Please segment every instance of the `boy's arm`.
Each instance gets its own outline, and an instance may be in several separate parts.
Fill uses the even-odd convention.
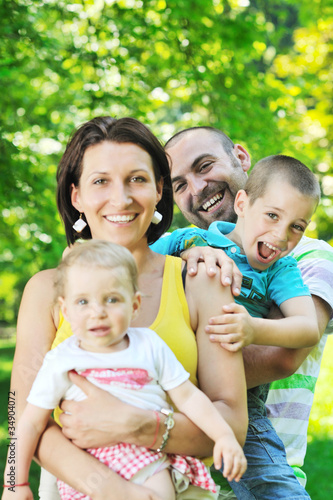
[[[246,460],[243,451],[236,438],[231,428],[224,419],[208,397],[188,380],[179,386],[173,389],[168,391],[170,397],[179,410],[183,413],[190,419],[217,444],[214,449],[214,463],[217,470],[221,469],[222,463],[222,456],[224,463],[224,475],[230,480],[239,480],[246,469]]]
[[[258,345],[268,345],[289,348],[300,348],[313,347],[320,339],[315,307],[312,298],[307,296],[302,296],[289,299],[284,302],[279,306],[285,318],[278,320],[273,320],[262,318],[253,318],[254,330],[254,343]]]
[[[211,318],[210,324],[206,329],[207,333],[211,334],[211,341],[220,342],[225,348],[231,351],[235,351],[250,344],[263,345],[290,348],[302,348],[314,346],[320,339],[316,315],[316,311],[311,297],[304,296],[289,299],[283,302],[280,307],[285,317],[277,320],[252,317],[243,306],[236,304],[232,304],[222,307],[225,314]]]

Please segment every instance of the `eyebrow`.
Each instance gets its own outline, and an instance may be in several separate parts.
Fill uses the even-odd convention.
[[[214,155],[210,153],[204,153],[195,158],[191,165],[190,166],[190,171],[191,171],[195,170],[200,162],[204,159],[208,157],[210,157],[215,159],[218,158]],[[184,177],[184,175],[178,175],[180,176],[171,177],[171,180],[172,184],[173,184],[178,181],[183,179]]]
[[[286,210],[282,209],[278,207],[270,206],[266,206],[266,210],[272,210],[278,212],[286,213]],[[305,218],[301,218],[299,219],[295,219],[298,220],[302,221],[306,224],[307,224],[310,222],[304,219]]]

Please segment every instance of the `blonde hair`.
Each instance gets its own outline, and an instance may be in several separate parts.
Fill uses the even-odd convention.
[[[129,250],[122,246],[110,242],[99,240],[88,240],[80,243],[76,243],[59,264],[56,270],[54,285],[55,289],[56,298],[64,295],[66,280],[68,269],[75,265],[81,265],[100,268],[111,269],[116,269],[123,268],[127,273],[134,293],[138,292],[138,286],[137,267],[134,259]]]

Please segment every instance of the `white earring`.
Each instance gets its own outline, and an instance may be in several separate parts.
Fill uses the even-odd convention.
[[[163,218],[162,214],[160,214],[156,209],[153,215],[152,220],[151,222],[156,225],[161,222],[162,218]]]
[[[83,213],[80,213],[80,216],[78,220],[73,224],[73,228],[77,233],[81,233],[83,230],[87,225],[87,224],[82,218]]]

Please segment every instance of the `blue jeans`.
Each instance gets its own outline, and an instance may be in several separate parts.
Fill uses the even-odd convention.
[[[310,499],[308,494],[298,481],[292,469],[287,463],[285,449],[283,444],[267,417],[258,415],[258,418],[250,418],[246,442],[244,448],[244,452],[248,462],[248,466],[247,470],[242,478],[238,483],[234,481],[229,483],[238,499],[243,500],[291,500]]]

